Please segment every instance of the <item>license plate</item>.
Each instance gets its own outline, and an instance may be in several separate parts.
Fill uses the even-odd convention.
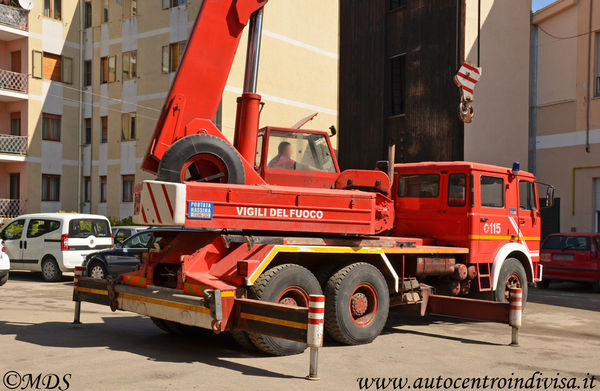
[[[553,256],[553,260],[560,261],[573,261],[574,259],[574,255],[570,254],[554,254]]]

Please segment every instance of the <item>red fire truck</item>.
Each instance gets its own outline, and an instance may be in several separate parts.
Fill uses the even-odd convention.
[[[430,162],[414,164],[378,164],[375,170],[339,170],[328,132],[302,129],[303,121],[293,128],[269,127],[258,129],[261,96],[255,93],[264,0],[204,1],[142,167],[156,174],[157,178],[136,185],[134,220],[144,225],[189,227],[197,230],[166,231],[154,243],[137,271],[121,275],[118,280],[79,279],[74,294],[74,300],[94,302],[148,316],[163,330],[183,333],[191,326],[209,328],[216,332],[231,331],[240,344],[278,355],[301,353],[306,347],[306,330],[312,319],[306,311],[310,295],[325,295],[325,328],[332,338],[344,344],[365,344],[377,337],[385,325],[390,306],[409,305],[420,306],[423,314],[427,312],[508,323],[508,293],[510,288],[522,288],[525,300],[528,283],[540,280],[539,252],[540,218],[535,176],[519,170],[518,163],[512,169],[467,162]],[[212,122],[220,100],[241,34],[247,23],[250,29],[244,92],[239,99],[234,140],[231,144]],[[474,300],[465,296],[489,292],[495,301]]]

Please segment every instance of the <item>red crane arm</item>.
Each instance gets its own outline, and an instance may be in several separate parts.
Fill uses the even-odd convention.
[[[204,0],[194,26],[181,61],[160,116],[148,151],[141,168],[157,174],[159,161],[170,146],[177,140],[199,130],[187,129],[188,125],[195,119],[212,121],[216,114],[243,30],[248,23],[252,14],[265,6],[267,0]]]

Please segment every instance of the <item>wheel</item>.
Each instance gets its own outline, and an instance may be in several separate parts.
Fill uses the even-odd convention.
[[[171,145],[164,155],[159,164],[157,180],[171,182],[197,181],[204,182],[241,184],[245,183],[245,175],[244,166],[238,152],[229,143],[215,136],[203,134],[196,134],[182,138]]]
[[[154,317],[150,317],[151,321],[160,329],[165,332],[170,333],[171,333],[171,330],[165,324],[163,319],[156,318]]]
[[[230,331],[231,335],[238,345],[247,350],[254,351],[256,350],[256,347],[252,342],[248,333],[243,331]]]
[[[41,266],[42,272],[42,277],[44,281],[50,282],[54,282],[59,281],[62,276],[62,272],[59,267],[56,261],[53,257],[50,256],[45,258],[42,262]]]
[[[312,273],[304,267],[293,264],[284,264],[273,268],[265,272],[257,279],[249,291],[251,297],[260,300],[294,306],[308,307],[309,295],[314,294],[321,295],[322,291],[318,281]],[[306,344],[274,337],[250,333],[249,337],[253,344],[260,350],[266,353],[274,355],[289,355],[301,353],[306,349]]]
[[[343,268],[334,274],[329,280],[326,287],[325,326],[329,335],[338,342],[350,345],[364,344],[372,341],[379,335],[387,320],[389,309],[389,292],[385,278],[377,268],[367,263],[354,263]]]
[[[93,260],[88,266],[88,268],[87,273],[89,277],[96,279],[105,279],[107,276],[107,272],[106,268],[102,262],[98,260]]]
[[[526,302],[528,293],[527,277],[524,269],[521,263],[517,259],[509,258],[504,261],[499,274],[498,281],[494,296],[495,296],[495,301],[500,302],[509,302],[509,292],[510,288],[522,288],[522,298],[523,306]]]
[[[543,280],[539,282],[538,281],[537,286],[542,289],[547,289],[549,287],[550,283],[550,281],[548,280]]]

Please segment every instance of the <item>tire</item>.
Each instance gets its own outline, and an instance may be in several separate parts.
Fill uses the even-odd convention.
[[[538,281],[537,286],[542,289],[547,289],[549,287],[550,283],[550,281],[548,280],[543,280],[539,282]]]
[[[237,344],[241,346],[243,348],[247,350],[254,351],[256,350],[256,347],[252,342],[248,333],[243,331],[230,331],[231,335]]]
[[[87,273],[88,277],[92,278],[101,279],[106,279],[107,277],[107,272],[106,268],[103,263],[99,260],[94,260],[89,263],[87,270]]]
[[[212,334],[212,330],[208,330],[203,328],[187,325],[176,322],[158,318],[151,317],[152,322],[159,328],[167,333],[183,336],[205,335]]]
[[[381,332],[387,321],[389,310],[389,291],[385,278],[377,268],[367,263],[355,263],[341,269],[330,278],[326,286],[325,327],[330,336],[338,342],[349,345],[363,344],[372,342]],[[355,313],[352,309],[354,302],[357,307]]]
[[[308,296],[312,294],[322,295],[322,290],[315,276],[307,269],[301,266],[294,264],[284,264],[273,268],[262,274],[255,282],[249,291],[249,296],[253,298],[268,302],[277,302],[283,304],[296,305],[304,307],[308,307]],[[265,353],[278,356],[298,354],[303,352],[306,348],[307,344],[269,336],[249,333],[249,337],[254,346]]]
[[[509,286],[518,287],[522,288],[522,301],[524,306],[526,302],[528,294],[528,286],[526,273],[521,262],[514,258],[509,258],[504,261],[499,274],[498,280],[498,284],[494,293],[494,299],[498,302],[508,302],[508,292]],[[510,281],[508,280],[510,275]]]
[[[48,255],[41,263],[42,275],[43,280],[47,282],[56,282],[60,280],[62,276],[62,272],[59,267],[58,264],[54,258]]]
[[[151,320],[158,328],[167,333],[171,333],[171,331],[166,325],[163,319],[156,318],[154,317],[150,317]]]
[[[157,176],[157,180],[161,181],[181,183],[188,167],[197,171],[190,180],[202,180],[202,178],[210,178],[222,172],[224,176],[207,180],[209,182],[240,184],[245,184],[245,172],[243,163],[239,154],[231,145],[222,139],[215,136],[204,134],[194,134],[183,138],[172,144],[164,155],[159,164]],[[202,167],[203,172],[199,172],[194,163]]]

